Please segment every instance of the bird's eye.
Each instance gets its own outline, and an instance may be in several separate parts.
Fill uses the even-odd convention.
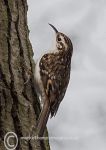
[[[61,38],[58,37],[57,40],[60,41],[61,41]]]

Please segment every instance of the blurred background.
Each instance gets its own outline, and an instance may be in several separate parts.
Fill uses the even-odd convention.
[[[61,104],[57,114],[53,119],[49,119],[49,121],[47,125],[49,133],[49,137],[56,137],[56,139],[51,138],[50,140],[51,150],[106,150],[106,1],[104,0],[52,0],[54,1],[46,0],[45,1],[39,0],[28,0],[28,21],[30,32],[30,39],[35,55],[34,57],[35,61],[43,53],[49,49],[52,49],[52,46],[55,42],[55,35],[48,23],[52,24],[60,31],[64,33],[70,37],[72,41],[74,49],[72,60],[72,64],[71,77],[69,85],[64,99]]]

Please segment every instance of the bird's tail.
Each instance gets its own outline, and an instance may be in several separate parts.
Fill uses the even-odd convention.
[[[38,120],[37,131],[37,133],[38,137],[42,137],[44,133],[44,131],[46,127],[47,122],[49,117],[50,111],[50,107],[48,101],[46,101],[40,114],[40,116]]]

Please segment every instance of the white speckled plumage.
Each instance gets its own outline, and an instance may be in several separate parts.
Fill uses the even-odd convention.
[[[70,77],[71,61],[72,54],[73,50],[73,47],[71,41],[67,36],[62,33],[58,32],[56,28],[52,25],[50,24],[51,27],[55,30],[56,34],[56,49],[52,50],[49,50],[48,52],[41,56],[39,60],[37,61],[35,69],[35,81],[36,89],[38,94],[41,99],[41,104],[43,104],[42,110],[40,116],[38,123],[38,136],[42,136],[49,116],[51,113],[51,117],[55,116],[61,102],[64,97],[69,81]]]

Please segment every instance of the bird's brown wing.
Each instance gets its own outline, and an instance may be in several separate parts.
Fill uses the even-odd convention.
[[[42,58],[40,62],[40,69],[41,79],[43,83],[46,95],[47,95],[49,101],[50,107],[51,117],[55,115],[58,109],[59,105],[65,94],[66,89],[69,81],[69,77],[70,73],[68,70],[70,69],[66,69],[70,66],[67,67],[68,64],[66,58],[64,57],[68,57],[63,53],[58,55],[58,53],[54,53],[56,54],[45,54]]]

